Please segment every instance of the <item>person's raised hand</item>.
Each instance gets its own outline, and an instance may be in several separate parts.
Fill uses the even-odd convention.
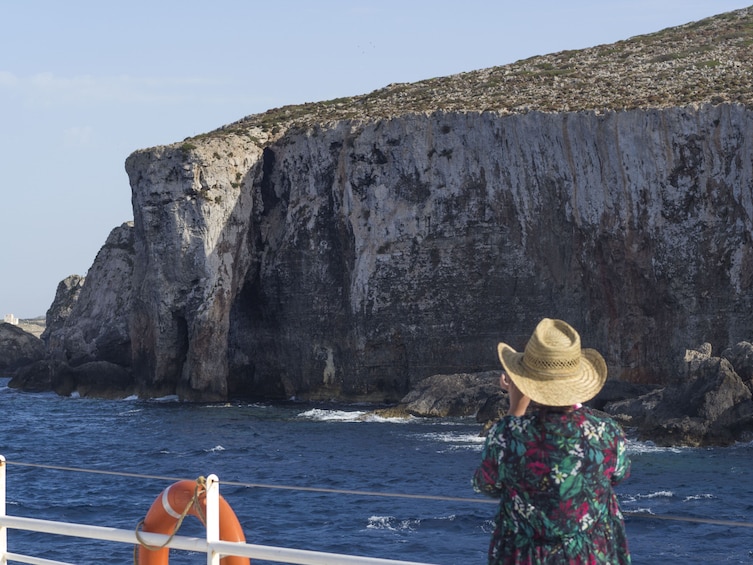
[[[508,392],[510,406],[508,410],[508,415],[519,416],[524,415],[531,400],[523,394],[505,372],[502,372],[500,379],[500,387]]]

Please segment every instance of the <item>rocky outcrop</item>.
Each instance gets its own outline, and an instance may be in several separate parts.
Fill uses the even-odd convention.
[[[7,323],[0,323],[0,376],[9,376],[20,367],[24,366],[42,359],[45,354],[45,350],[43,342],[37,337],[23,330],[15,325]]]
[[[474,416],[478,422],[487,428],[507,412],[509,405],[508,393],[500,388],[499,381],[501,369],[476,373],[433,375],[423,380],[410,392],[394,406],[376,410],[376,414],[392,417],[461,417]],[[587,402],[587,406],[601,411],[606,404],[617,404],[623,401],[635,401],[637,398],[664,389],[657,385],[642,385],[609,379],[596,397]]]
[[[50,340],[50,334],[63,328],[73,309],[77,302],[86,278],[79,275],[70,275],[63,280],[58,284],[53,302],[47,312],[45,329],[40,337],[46,342]],[[56,340],[53,337],[53,344]]]
[[[131,372],[127,368],[105,361],[89,362],[73,367],[62,361],[46,358],[20,367],[8,383],[8,387],[34,393],[52,391],[62,396],[72,396],[120,399],[136,394]]]
[[[77,394],[81,397],[89,397],[118,399],[130,396],[136,393],[131,371],[119,365],[105,361],[97,361],[82,364],[75,367],[65,366],[54,371],[51,387],[56,393],[65,396]]]
[[[500,371],[490,371],[473,374],[433,375],[423,380],[394,407],[380,413],[384,414],[388,413],[393,417],[399,415],[425,417],[459,417],[474,416],[479,413],[491,398],[495,398],[500,394],[499,381]]]
[[[710,343],[695,350],[688,350],[681,365],[683,370],[676,383],[668,386],[642,385],[609,380],[597,396],[586,403],[591,409],[602,411],[618,420],[632,437],[666,446],[694,446],[725,445],[753,439],[753,404],[751,374],[753,367],[753,346],[748,342],[740,342],[717,357],[712,356]],[[452,417],[475,416],[482,434],[509,409],[508,394],[499,388],[499,371],[471,374],[435,375],[425,379],[394,407],[376,410],[375,414],[388,417]]]
[[[136,254],[133,281],[134,291],[130,327],[133,367],[142,395],[178,394],[185,400],[219,400],[253,391],[281,391],[279,372],[273,380],[265,373],[263,383],[255,387],[254,365],[260,359],[249,340],[231,345],[232,310],[240,311],[235,332],[263,305],[241,296],[242,286],[253,284],[259,261],[270,250],[256,248],[263,234],[254,231],[254,198],[262,198],[253,185],[253,179],[263,176],[263,151],[248,139],[230,136],[222,139],[211,139],[201,146],[190,144],[137,152],[129,157],[126,164],[133,191]],[[238,358],[253,360],[243,375],[231,370],[231,364]]]
[[[56,383],[59,375],[68,368],[64,363],[53,361],[47,358],[43,358],[24,365],[18,368],[8,384],[9,388],[15,388],[27,392],[47,392],[56,390]]]
[[[747,342],[742,342],[725,351],[722,357],[711,356],[711,347],[708,343],[696,350],[688,350],[685,356],[686,371],[681,382],[651,392],[637,398],[607,403],[603,409],[619,420],[627,427],[635,429],[640,438],[651,440],[661,445],[722,445],[753,438],[753,403],[749,373],[744,380],[736,371],[731,361],[740,361],[741,371],[746,372],[750,369],[749,359],[753,346]]]
[[[54,301],[47,314],[46,328],[41,337],[45,344],[42,357],[18,370],[8,386],[32,392],[53,390],[60,394],[120,398],[133,393],[135,389],[131,368],[131,342],[129,327],[134,261],[133,223],[128,222],[113,230],[97,256],[85,279],[75,274],[59,283]]]
[[[55,360],[64,362],[73,367],[94,361],[105,361],[125,368],[131,366],[131,341],[128,324],[132,305],[131,299],[134,264],[134,245],[133,224],[128,222],[112,230],[89,270],[86,279],[74,275],[60,283],[54,302],[47,315],[47,327],[41,338],[47,342],[49,356]]]

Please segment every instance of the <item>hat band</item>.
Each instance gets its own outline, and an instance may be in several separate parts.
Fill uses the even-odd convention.
[[[581,364],[581,357],[566,359],[559,358],[555,359],[549,359],[524,355],[521,363],[529,370],[547,375],[553,377],[566,377],[578,374]]]

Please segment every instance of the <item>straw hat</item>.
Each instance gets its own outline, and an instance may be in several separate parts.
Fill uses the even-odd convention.
[[[520,391],[532,400],[540,404],[550,406],[565,406],[584,402],[594,397],[602,389],[607,377],[607,368],[603,357],[595,349],[581,349],[581,341],[578,332],[564,321],[545,318],[539,322],[527,344],[523,353],[519,353],[505,343],[498,343],[498,354],[505,371]]]

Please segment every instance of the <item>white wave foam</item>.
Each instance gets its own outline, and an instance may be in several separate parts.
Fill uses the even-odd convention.
[[[210,449],[204,450],[206,452],[220,452],[225,451],[225,448],[223,446],[219,445],[216,446]]]
[[[320,421],[335,421],[350,422],[363,421],[363,418],[366,412],[362,411],[330,410],[322,409],[310,409],[299,414],[298,417],[311,420]]]
[[[346,410],[324,409],[315,408],[299,413],[297,417],[316,421],[341,422],[360,422],[383,423],[397,423],[399,424],[412,422],[418,419],[412,416],[404,417],[400,416],[396,417],[388,417],[382,416],[373,411]]]
[[[451,515],[444,516],[440,516],[434,519],[440,520],[444,520],[453,521],[456,519],[456,515],[454,514],[449,514]]]
[[[449,448],[453,450],[469,449],[476,451],[480,450],[483,446],[485,439],[477,434],[473,434],[448,432],[434,432],[432,433],[422,434],[425,438],[442,443],[450,444]]]
[[[648,514],[653,515],[655,514],[651,508],[645,507],[639,507],[629,510],[623,509],[623,512],[633,514]]]
[[[674,447],[662,447],[657,445],[650,441],[643,442],[635,440],[628,440],[627,445],[627,451],[629,455],[653,453],[682,453],[684,449],[688,449],[690,448]]]
[[[626,496],[625,499],[626,502],[634,502],[638,500],[652,499],[661,498],[671,498],[675,496],[673,491],[666,490],[658,491],[646,494],[637,494],[630,496]]]
[[[434,425],[443,426],[455,426],[459,421],[466,423],[470,422],[474,425],[481,426],[476,420],[474,416],[466,416],[464,417],[456,417],[438,418]]]
[[[714,495],[706,493],[707,494],[701,494],[688,496],[683,499],[683,502],[686,502],[698,500],[704,500],[717,498]]]
[[[374,529],[394,531],[414,531],[419,526],[421,521],[417,519],[411,520],[401,520],[392,516],[371,516],[368,520],[366,528],[369,529]]]
[[[726,449],[748,449],[753,448],[753,440],[749,441],[739,441],[733,444]]]
[[[675,496],[673,491],[666,490],[657,491],[646,495],[637,495],[638,498],[646,498],[650,499],[657,498],[670,498]]]
[[[385,423],[398,424],[409,423],[415,421],[416,417],[412,416],[402,417],[403,416],[389,417],[381,416],[375,413],[366,413],[359,421],[371,422],[378,423]]]
[[[657,500],[660,504],[662,499],[672,499],[675,495],[673,491],[665,490],[653,492],[647,494],[621,495],[619,500],[628,505],[643,503],[648,500]],[[650,509],[642,509],[646,511],[650,511]],[[633,511],[638,511],[635,509],[630,509]]]
[[[482,525],[481,529],[485,534],[489,534],[493,533],[496,527],[495,521],[491,520],[485,520]]]

